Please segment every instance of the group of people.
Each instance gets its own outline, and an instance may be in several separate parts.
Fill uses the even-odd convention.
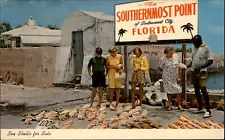
[[[194,86],[196,98],[198,103],[198,110],[192,113],[205,113],[203,117],[206,118],[213,116],[211,114],[209,102],[209,96],[206,89],[206,76],[207,68],[213,63],[213,59],[212,54],[210,50],[202,40],[202,37],[199,35],[195,35],[193,39],[192,57],[192,61],[187,66],[179,62],[179,60],[174,53],[174,47],[166,47],[164,51],[165,55],[160,61],[159,64],[160,64],[159,68],[162,72],[163,85],[165,93],[167,93],[168,103],[167,109],[168,111],[172,110],[172,106],[171,99],[173,94],[177,94],[177,105],[178,109],[182,111],[184,110],[181,105],[181,85],[180,87],[181,78],[180,74],[182,69],[191,68],[192,74],[192,82]],[[106,76],[108,76],[109,97],[110,104],[116,108],[118,106],[120,98],[120,89],[122,85],[122,80],[117,78],[116,79],[116,75],[121,75],[124,73],[123,60],[121,55],[117,53],[116,47],[109,50],[110,55],[108,55],[105,59],[102,55],[102,50],[99,46],[95,51],[95,57],[91,58],[88,64],[88,70],[89,74],[92,78],[92,85],[91,106],[93,105],[93,101],[96,95],[97,90],[98,91],[99,97],[98,106],[100,106],[102,102],[103,94],[103,90],[106,85]],[[132,65],[131,91],[131,101],[133,109],[137,105],[142,105],[142,101],[144,93],[145,72],[149,70],[149,63],[147,57],[142,54],[141,48],[137,47],[133,50],[133,55],[131,63]],[[135,104],[135,95],[137,85],[139,88],[139,100],[140,100],[139,104]],[[200,90],[203,94],[206,107],[206,112],[203,110],[202,101]],[[112,104],[114,92],[116,93],[116,104],[114,105]]]
[[[91,102],[91,106],[93,105],[93,101],[96,95],[96,93],[98,90],[99,98],[98,106],[100,106],[102,102],[103,93],[103,89],[106,85],[106,76],[108,76],[109,97],[110,103],[110,104],[116,108],[119,103],[120,97],[120,91],[122,84],[122,79],[120,79],[116,78],[116,75],[121,75],[124,73],[123,60],[121,55],[117,53],[117,49],[112,47],[109,51],[110,55],[106,58],[102,57],[102,50],[99,46],[95,51],[95,57],[91,58],[88,64],[88,72],[89,74],[92,78],[92,89]],[[149,64],[147,59],[146,56],[142,55],[142,50],[138,47],[133,50],[134,56],[132,62],[132,71],[133,69],[132,82],[131,97],[132,107],[135,108],[135,98],[136,86],[138,85],[140,89],[140,101],[139,105],[141,105],[144,92],[143,88],[144,86],[145,76],[145,72],[149,70]],[[116,93],[116,105],[112,104],[114,92]]]

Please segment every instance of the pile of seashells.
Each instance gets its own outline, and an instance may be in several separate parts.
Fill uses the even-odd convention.
[[[71,109],[65,110],[43,111],[37,114],[29,115],[25,116],[23,119],[26,125],[31,123],[31,121],[35,121],[39,122],[43,119],[44,119],[54,120],[56,123],[48,129],[76,129],[75,124],[77,119],[78,120],[87,120],[88,122],[87,129],[120,129],[118,128],[125,129],[144,129],[159,128],[160,126],[158,122],[147,120],[143,120],[148,117],[149,113],[150,112],[146,109],[142,109],[142,107],[138,106],[136,108],[132,109],[132,105],[129,103],[120,103],[115,109],[115,102],[113,102],[110,106],[108,110],[108,108],[106,108],[106,104],[104,102],[99,108],[96,103],[91,108],[89,104],[87,104],[81,107],[77,106]],[[115,116],[114,116],[110,118],[107,117],[107,113],[109,109],[111,110],[111,111],[115,112]],[[68,123],[63,123],[67,120],[70,120],[66,122]]]
[[[180,116],[178,120],[167,126],[169,127],[166,128],[171,129],[223,129],[223,128],[222,124],[216,123],[215,121],[211,120],[210,120],[203,122],[199,122],[199,121],[195,119],[191,120],[186,116]]]

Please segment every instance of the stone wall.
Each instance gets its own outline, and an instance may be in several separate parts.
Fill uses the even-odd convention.
[[[55,68],[56,56],[57,48],[51,47],[42,47],[40,48],[22,48],[4,49],[0,49],[0,72],[2,75],[4,80],[5,80],[7,72],[9,72],[10,76],[10,81],[8,82],[12,83],[16,81],[20,78],[24,79],[23,80],[23,84],[26,86],[37,87],[51,87],[55,78]]]

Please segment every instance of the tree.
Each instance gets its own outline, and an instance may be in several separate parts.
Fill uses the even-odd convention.
[[[0,34],[4,32],[6,32],[12,30],[12,28],[10,24],[11,23],[5,22],[1,23],[0,24]],[[5,39],[1,36],[0,37],[0,48],[6,48],[7,46],[5,43]]]
[[[49,25],[46,27],[52,30],[59,30],[61,28],[59,28],[55,25]]]
[[[15,29],[18,28],[22,27],[22,25],[17,25],[15,28]]]
[[[118,31],[119,39],[118,37],[118,42],[120,42],[121,35],[123,38],[123,34],[127,32],[128,31],[122,28]]]
[[[6,32],[10,30],[12,30],[12,28],[10,24],[11,23],[5,22],[1,23],[0,24],[0,33]]]
[[[183,27],[183,33],[186,29],[188,34],[190,32],[192,39],[193,37],[192,29],[193,30],[194,30],[193,25],[191,23],[187,23],[186,25],[181,26],[181,30]]]

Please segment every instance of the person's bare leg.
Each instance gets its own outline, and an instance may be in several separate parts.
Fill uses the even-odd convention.
[[[167,93],[168,101],[168,110],[167,108],[168,111],[172,110],[172,102],[171,104],[172,95],[168,94]]]
[[[140,106],[142,106],[142,102],[144,93],[144,84],[140,83],[142,84],[139,84],[139,89],[140,99],[139,97],[140,102]]]
[[[131,98],[132,108],[135,108],[135,97],[136,87],[136,83],[132,83],[131,86]]]
[[[100,107],[102,102],[103,94],[103,87],[99,87],[98,89],[99,99],[98,106]]]
[[[116,89],[116,108],[118,104],[119,104],[120,96],[120,88],[116,88],[115,91]]]
[[[94,99],[96,95],[97,88],[95,87],[93,87],[92,90],[91,98],[91,102],[90,107],[92,107]]]
[[[177,101],[178,109],[182,111],[183,111],[183,109],[181,105],[181,94],[177,94]]]
[[[114,90],[115,89],[111,88],[109,90],[109,95],[110,105],[112,103],[113,99]]]

